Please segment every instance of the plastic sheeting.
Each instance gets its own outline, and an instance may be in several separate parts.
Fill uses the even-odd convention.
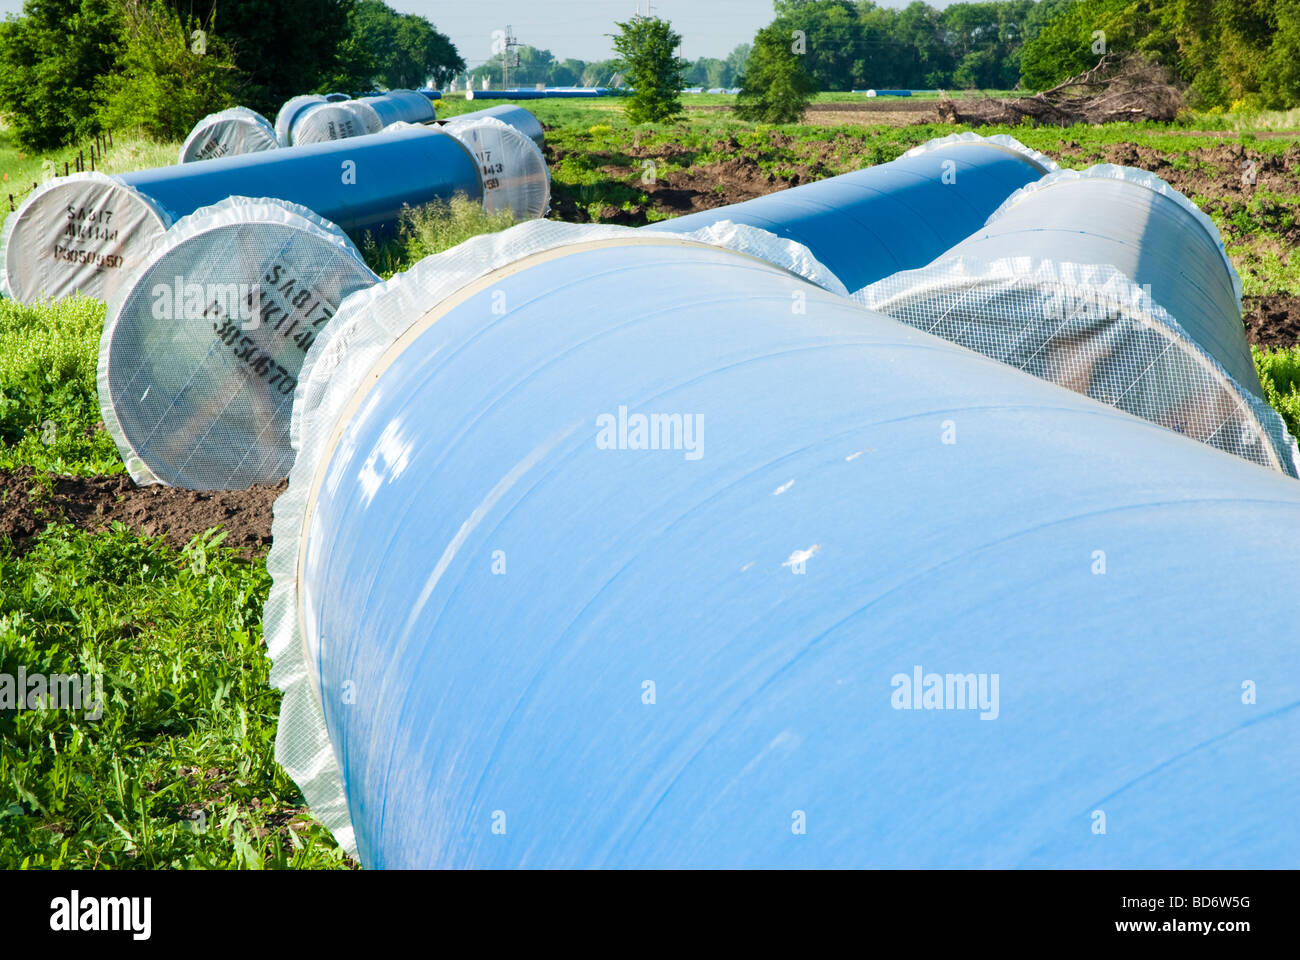
[[[492,117],[518,129],[533,140],[540,149],[545,147],[545,137],[542,125],[532,113],[525,109],[511,104],[503,104],[497,106],[464,114],[448,119],[444,124],[452,122],[462,123],[486,117]]]
[[[320,95],[312,94],[296,96],[285,102],[277,114],[274,126],[278,138],[282,146],[289,146],[291,142],[291,127],[299,112],[312,104],[327,102],[328,98]]]
[[[389,229],[399,221],[403,205],[415,206],[437,200],[447,200],[458,193],[480,198],[483,187],[475,158],[459,141],[435,127],[413,126],[368,136],[210,161],[202,164],[158,168],[120,175],[117,179],[151,197],[179,217],[232,196],[272,197],[300,204],[351,233]]]
[[[1300,522],[1300,485],[847,302],[755,258],[637,231],[533,223],[437,257],[347,300],[304,375],[299,459],[276,511],[265,635],[284,696],[277,752],[319,816],[367,867],[444,866],[1290,866],[1300,855],[1294,740],[1300,732],[1300,680],[1291,633],[1300,602],[1290,584],[1300,551],[1275,534]],[[660,415],[653,446],[636,417]]]
[[[370,106],[377,112],[384,126],[400,121],[411,123],[432,123],[436,118],[435,110],[431,99],[418,91],[410,90],[394,90],[381,95],[363,98],[359,101]]]
[[[488,212],[511,211],[517,221],[545,217],[550,205],[550,175],[543,152],[526,134],[494,117],[452,120],[441,128],[459,139],[477,157],[483,182],[483,206]]]
[[[1104,166],[1052,175],[1012,196],[982,228],[926,267],[893,275],[870,285],[855,296],[863,305],[1233,454],[1293,476],[1300,475],[1300,455],[1280,416],[1264,401],[1240,318],[1240,283],[1212,223],[1191,202],[1148,172]]]
[[[149,249],[172,223],[173,215],[155,200],[103,173],[85,172],[54,179],[36,188],[6,220],[0,235],[0,292],[23,303],[45,298],[60,299],[79,291],[102,300],[113,294],[143,262]]]
[[[384,125],[378,113],[369,105],[361,101],[349,100],[308,105],[295,116],[290,133],[292,143],[296,146],[357,137],[380,132]]]
[[[179,164],[231,155],[243,154],[278,148],[281,144],[272,124],[260,114],[247,108],[237,106],[206,116],[195,125],[179,151]]]
[[[466,92],[466,100],[491,99],[520,100],[605,97],[618,94],[619,91],[613,88],[556,88],[544,89],[520,88],[489,90],[475,90],[471,87]]]
[[[98,384],[102,416],[133,479],[142,484],[160,482],[192,489],[239,489],[284,478],[294,457],[289,438],[293,395],[304,356],[345,296],[378,281],[344,233],[307,209],[281,201],[233,197],[181,220],[166,234],[131,284],[111,300],[100,348]]]
[[[901,270],[923,266],[984,224],[989,215],[1014,191],[1058,168],[1051,160],[1006,136],[982,137],[968,133],[933,140],[891,162],[768,195],[741,203],[685,216],[654,226],[676,232],[688,232],[721,220],[750,224],[804,244],[852,290]]]

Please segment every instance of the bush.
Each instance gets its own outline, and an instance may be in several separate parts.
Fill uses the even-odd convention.
[[[233,105],[239,75],[229,48],[215,37],[198,30],[196,20],[184,21],[160,0],[120,0],[123,30],[117,73],[110,75],[103,84],[104,101],[99,113],[101,124],[110,129],[137,129],[156,139],[182,139],[204,115]]]

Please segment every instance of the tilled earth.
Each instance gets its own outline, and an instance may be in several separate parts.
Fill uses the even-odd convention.
[[[0,470],[0,538],[8,538],[20,554],[34,537],[50,522],[67,522],[93,532],[104,531],[118,520],[135,532],[149,536],[162,535],[171,546],[181,548],[195,536],[219,525],[228,533],[223,545],[238,549],[247,556],[262,555],[269,546],[273,502],[288,482],[241,491],[191,491],[156,485],[139,487],[125,474],[94,477],[46,477],[26,466],[11,470]]]

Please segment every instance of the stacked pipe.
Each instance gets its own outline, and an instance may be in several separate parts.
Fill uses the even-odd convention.
[[[110,298],[100,351],[99,394],[103,419],[134,480],[200,489],[239,489],[284,478],[294,457],[289,432],[292,396],[305,354],[347,294],[379,282],[343,231],[357,235],[391,228],[409,207],[462,194],[480,201],[487,211],[510,211],[517,220],[544,215],[549,203],[549,176],[542,153],[528,136],[494,117],[479,117],[437,128],[394,121],[379,135],[280,150],[272,163],[247,157],[136,174],[135,186],[190,214],[157,239],[130,280]]]
[[[621,92],[614,88],[582,88],[578,87],[537,89],[533,88],[516,88],[475,90],[471,87],[466,92],[466,100],[488,99],[521,100],[579,98],[591,98],[615,95]]]
[[[431,100],[416,91],[400,90],[378,95],[340,101],[323,100],[302,102],[291,108],[287,103],[285,109],[290,111],[285,123],[287,142],[297,146],[329,140],[344,139],[377,132],[395,123],[431,123],[437,118]]]
[[[395,123],[379,135],[220,158],[111,176],[92,172],[53,179],[35,190],[6,221],[0,237],[0,291],[26,303],[44,297],[60,298],[78,291],[106,300],[139,268],[155,242],[176,219],[232,196],[269,197],[304,206],[354,234],[392,230],[404,208],[461,194],[482,199],[484,179],[472,150],[436,127]],[[515,180],[545,178],[544,161],[519,138],[511,138],[509,156]],[[508,199],[520,219],[545,213],[539,190],[531,186]],[[508,125],[520,124],[524,138],[541,134],[536,119],[519,107],[496,116]],[[464,130],[472,118],[458,118]]]
[[[691,235],[537,222],[473,240],[349,298],[312,348],[293,415],[300,452],[276,511],[265,632],[283,702],[276,753],[319,817],[366,867],[653,866],[1283,867],[1300,857],[1293,742],[1300,733],[1300,676],[1289,631],[1300,610],[1291,582],[1300,549],[1275,533],[1300,523],[1300,488],[1293,481],[837,297],[794,274],[792,241],[770,240],[787,264],[749,255],[762,241],[758,230],[730,248],[702,243],[720,224]]]

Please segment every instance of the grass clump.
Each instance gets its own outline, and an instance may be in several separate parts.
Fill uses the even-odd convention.
[[[1282,417],[1293,436],[1300,437],[1300,346],[1277,348],[1251,347],[1256,368],[1268,402]]]
[[[50,526],[21,557],[0,541],[0,675],[102,675],[102,695],[84,695],[79,710],[0,708],[0,868],[337,868],[351,866],[325,829],[309,817],[298,789],[273,760],[279,692],[271,688],[259,621],[270,581],[261,562],[242,559],[209,531],[178,552],[155,539],[138,537],[119,524],[106,534],[92,535],[65,525]]]
[[[397,236],[383,241],[367,238],[362,244],[362,252],[369,265],[382,277],[386,279],[424,258],[444,251],[478,235],[497,232],[515,225],[514,216],[508,211],[487,212],[479,202],[457,194],[448,202],[436,202],[405,210]]]
[[[81,295],[61,301],[24,305],[11,300],[0,301],[0,469],[26,464],[52,472],[87,475],[121,472],[124,468],[111,438],[101,427],[96,385],[98,348],[105,315],[104,303]]]

